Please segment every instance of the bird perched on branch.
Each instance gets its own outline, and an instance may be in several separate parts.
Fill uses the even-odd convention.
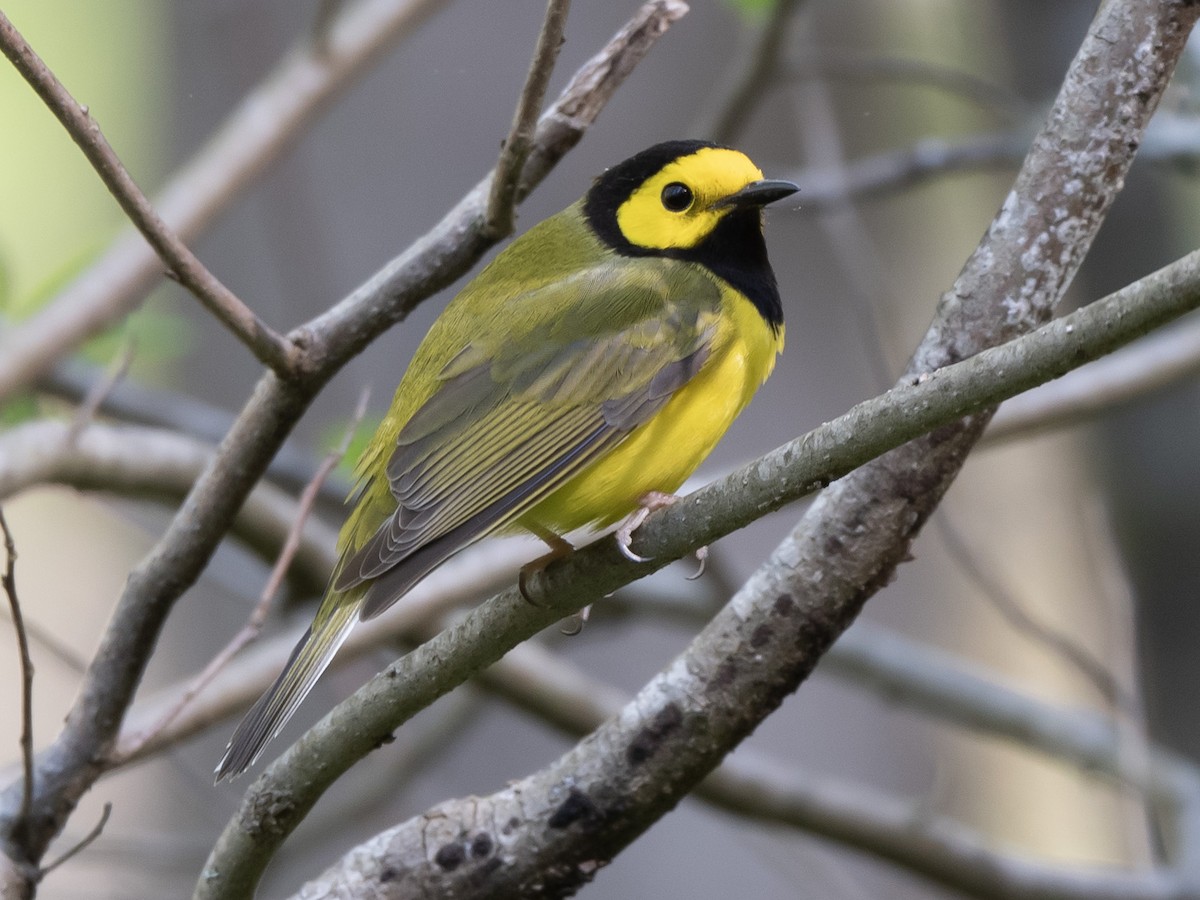
[[[396,391],[390,408],[357,464],[358,490],[339,539],[340,557],[313,622],[278,678],[241,721],[216,771],[218,781],[238,774],[251,765],[308,693],[356,621],[381,614],[448,557],[490,533],[524,529],[548,541],[554,555],[570,551],[561,535],[584,526],[606,527],[677,489],[706,457],[772,370],[785,338],[781,302],[763,238],[761,208],[798,190],[791,182],[768,180],[743,153],[701,141],[673,141],[653,146],[601,174],[582,199],[519,237],[455,297],[425,336]],[[630,528],[617,533],[627,554]]]

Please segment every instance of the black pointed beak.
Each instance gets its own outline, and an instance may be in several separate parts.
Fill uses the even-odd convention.
[[[764,179],[750,183],[738,191],[721,199],[714,205],[720,207],[732,206],[738,208],[761,207],[791,195],[799,190],[799,186],[789,181]]]

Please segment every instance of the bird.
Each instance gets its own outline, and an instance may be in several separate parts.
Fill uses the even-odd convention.
[[[450,556],[491,533],[528,531],[552,548],[545,562],[574,548],[561,536],[586,526],[598,531],[668,500],[701,463],[772,371],[784,343],[783,306],[763,235],[763,207],[799,190],[789,181],[768,179],[743,152],[707,141],[675,140],[653,145],[600,174],[580,200],[537,224],[511,243],[446,306],[418,347],[380,424],[357,462],[353,506],[338,536],[338,560],[313,621],[278,677],[239,723],[215,772],[218,782],[245,772],[291,717],[357,621],[377,617]],[[618,541],[629,556],[629,527],[618,532]]]

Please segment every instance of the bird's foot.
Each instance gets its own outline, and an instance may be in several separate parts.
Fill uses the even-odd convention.
[[[552,532],[525,524],[527,528],[550,547],[550,551],[522,566],[518,575],[518,588],[523,598],[532,605],[539,606],[531,597],[527,588],[528,578],[546,568],[549,564],[574,552],[574,546],[560,536]]]
[[[650,513],[673,504],[680,498],[673,494],[651,491],[639,498],[639,508],[617,529],[615,536],[620,552],[629,560],[636,563],[646,562],[648,559],[633,552],[630,545],[634,531],[643,523]],[[703,576],[706,570],[708,555],[708,546],[701,546],[694,552],[699,566],[692,575],[687,576],[687,580],[696,580]]]
[[[630,546],[633,533],[645,520],[650,513],[669,506],[676,502],[678,498],[676,495],[651,490],[639,498],[639,508],[627,518],[614,534],[620,551],[626,558],[635,563],[641,563],[649,560],[633,552]]]

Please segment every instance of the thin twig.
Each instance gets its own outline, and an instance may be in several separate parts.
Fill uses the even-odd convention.
[[[694,133],[708,136],[720,143],[732,142],[744,128],[753,112],[766,94],[766,88],[779,72],[779,58],[784,46],[784,40],[789,33],[788,24],[804,0],[777,0],[768,17],[748,45],[734,56],[737,72],[725,76],[719,84],[730,86],[712,105],[715,112],[710,119],[695,126]]]
[[[370,390],[364,389],[361,393],[352,419],[339,445],[327,455],[298,502],[294,519],[268,579],[248,619],[240,630],[189,683],[152,727],[118,745],[123,756],[111,758],[109,766],[122,765],[128,757],[139,754],[143,747],[158,736],[245,646],[257,639],[265,622],[276,594],[301,544],[304,528],[323,483],[345,455],[358,425],[364,417]]]
[[[497,239],[513,231],[518,183],[527,157],[552,71],[563,42],[565,26],[570,4],[568,0],[548,0],[545,17],[526,79],[517,104],[509,134],[505,140],[493,174],[485,222],[485,234]]]
[[[100,837],[112,812],[112,802],[105,802],[100,819],[90,832],[72,847],[55,860],[41,869],[41,875],[44,876],[68,861]]]
[[[891,86],[904,84],[929,87],[958,97],[999,114],[1006,123],[1015,124],[1028,112],[1028,106],[1019,95],[1003,86],[965,71],[918,59],[864,55],[848,49],[824,48],[818,56],[799,59],[786,66],[779,76],[786,81],[822,77],[846,81],[879,81]]]
[[[91,164],[112,195],[173,275],[186,288],[265,364],[282,377],[287,377],[296,365],[297,348],[263,322],[207,269],[159,215],[123,165],[85,105],[79,104],[24,39],[4,14],[0,11],[0,48],[60,122]]]
[[[319,0],[311,27],[312,45],[315,53],[321,57],[327,57],[330,49],[330,38],[333,25],[340,13],[345,0]]]
[[[82,674],[87,669],[87,660],[49,629],[39,625],[36,621],[31,619],[24,623],[31,645],[38,645],[75,674]],[[11,615],[6,611],[2,614],[5,620],[11,622]]]
[[[89,388],[73,418],[66,438],[67,444],[74,445],[83,429],[93,420],[108,397],[128,372],[134,356],[134,343],[128,339],[123,345],[121,351],[101,378],[95,381]]]
[[[102,394],[97,412],[121,422],[146,425],[198,439],[215,446],[229,430],[236,418],[229,411],[181,391],[143,383],[135,379],[125,379]],[[104,370],[77,358],[62,361],[49,371],[37,385],[39,391],[76,403],[84,403],[86,397],[92,396],[98,382],[105,380]],[[313,479],[323,457],[291,438],[283,444],[268,468],[267,478],[285,490],[299,493]],[[349,479],[336,473],[323,484],[321,500],[325,506],[339,511],[352,486]]]
[[[1194,318],[1149,336],[1104,358],[1005,403],[989,426],[981,443],[988,446],[1052,429],[1078,424],[1099,416],[1150,392],[1200,372],[1200,320]]]
[[[940,515],[934,518],[949,556],[977,586],[982,594],[1013,629],[1061,658],[1076,670],[1098,692],[1105,702],[1128,714],[1135,709],[1138,702],[1124,688],[1102,660],[1071,635],[1040,621],[990,572],[985,568],[943,506]]]
[[[6,565],[1,581],[7,596],[18,647],[21,676],[21,744],[24,783],[21,800],[20,815],[22,822],[28,818],[32,807],[34,779],[33,728],[33,713],[32,696],[34,668],[29,648],[28,638],[18,597],[15,575],[15,564],[17,556],[15,541],[3,511],[0,506],[0,532],[2,532],[6,554]]]

